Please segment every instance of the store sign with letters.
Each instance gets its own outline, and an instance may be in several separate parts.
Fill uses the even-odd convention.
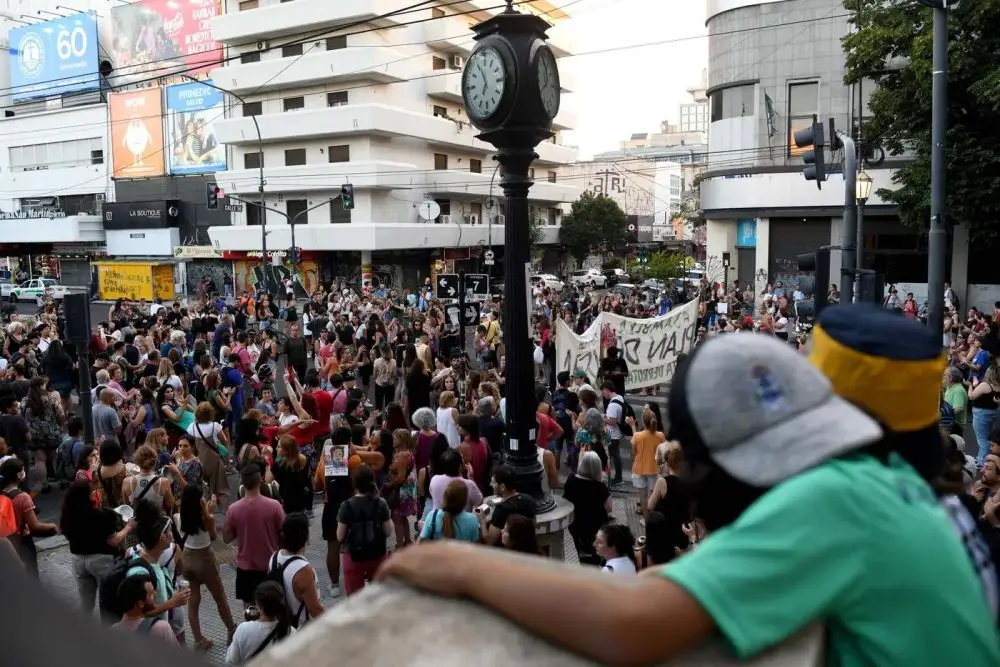
[[[0,211],[0,220],[46,219],[59,218],[66,218],[64,210],[57,208],[46,208],[44,209],[36,209],[16,211]]]

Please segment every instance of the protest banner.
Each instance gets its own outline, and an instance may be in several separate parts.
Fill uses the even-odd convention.
[[[645,319],[627,318],[603,311],[583,334],[577,336],[563,321],[558,321],[556,334],[557,372],[583,370],[592,382],[596,382],[601,361],[606,355],[607,348],[614,345],[628,365],[629,374],[626,380],[626,391],[632,391],[669,383],[675,370],[678,356],[682,353],[690,353],[693,349],[697,326],[698,301],[691,301],[661,317]]]

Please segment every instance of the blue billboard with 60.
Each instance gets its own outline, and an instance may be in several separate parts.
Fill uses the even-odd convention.
[[[98,68],[99,58],[96,13],[85,12],[13,29],[9,33],[12,99],[17,101],[97,88],[99,84]]]

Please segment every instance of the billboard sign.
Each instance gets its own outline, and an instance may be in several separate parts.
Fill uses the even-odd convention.
[[[84,12],[11,30],[8,34],[11,75],[11,98],[16,101],[98,88],[99,84],[98,68],[99,56],[96,14]]]
[[[216,172],[227,169],[225,146],[218,142],[214,133],[214,121],[223,117],[223,93],[206,85],[192,82],[184,84],[174,85],[166,87],[166,137],[168,168],[169,174],[192,174]]]
[[[129,4],[111,7],[112,36],[112,56],[118,75],[127,77],[142,74],[157,74],[168,77],[171,72],[181,71],[191,75],[207,72],[222,63],[222,47],[212,36],[210,22],[212,18],[221,14],[220,0],[142,0]]]
[[[110,116],[113,163],[113,178],[146,178],[164,175],[164,144],[162,118],[162,103],[161,88],[155,87],[111,94],[108,101]]]

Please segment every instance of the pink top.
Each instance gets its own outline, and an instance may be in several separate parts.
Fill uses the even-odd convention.
[[[481,504],[483,500],[482,493],[476,484],[471,480],[443,475],[436,475],[431,478],[429,491],[432,499],[432,505],[431,510],[443,508],[444,494],[447,487],[451,482],[457,479],[462,479],[468,488],[469,492],[469,501],[466,510],[471,512],[473,508]]]
[[[238,545],[236,564],[238,568],[249,571],[263,572],[268,570],[270,556],[279,549],[280,530],[285,517],[281,502],[261,496],[247,496],[230,506],[225,517],[224,532],[226,536],[235,535]]]

